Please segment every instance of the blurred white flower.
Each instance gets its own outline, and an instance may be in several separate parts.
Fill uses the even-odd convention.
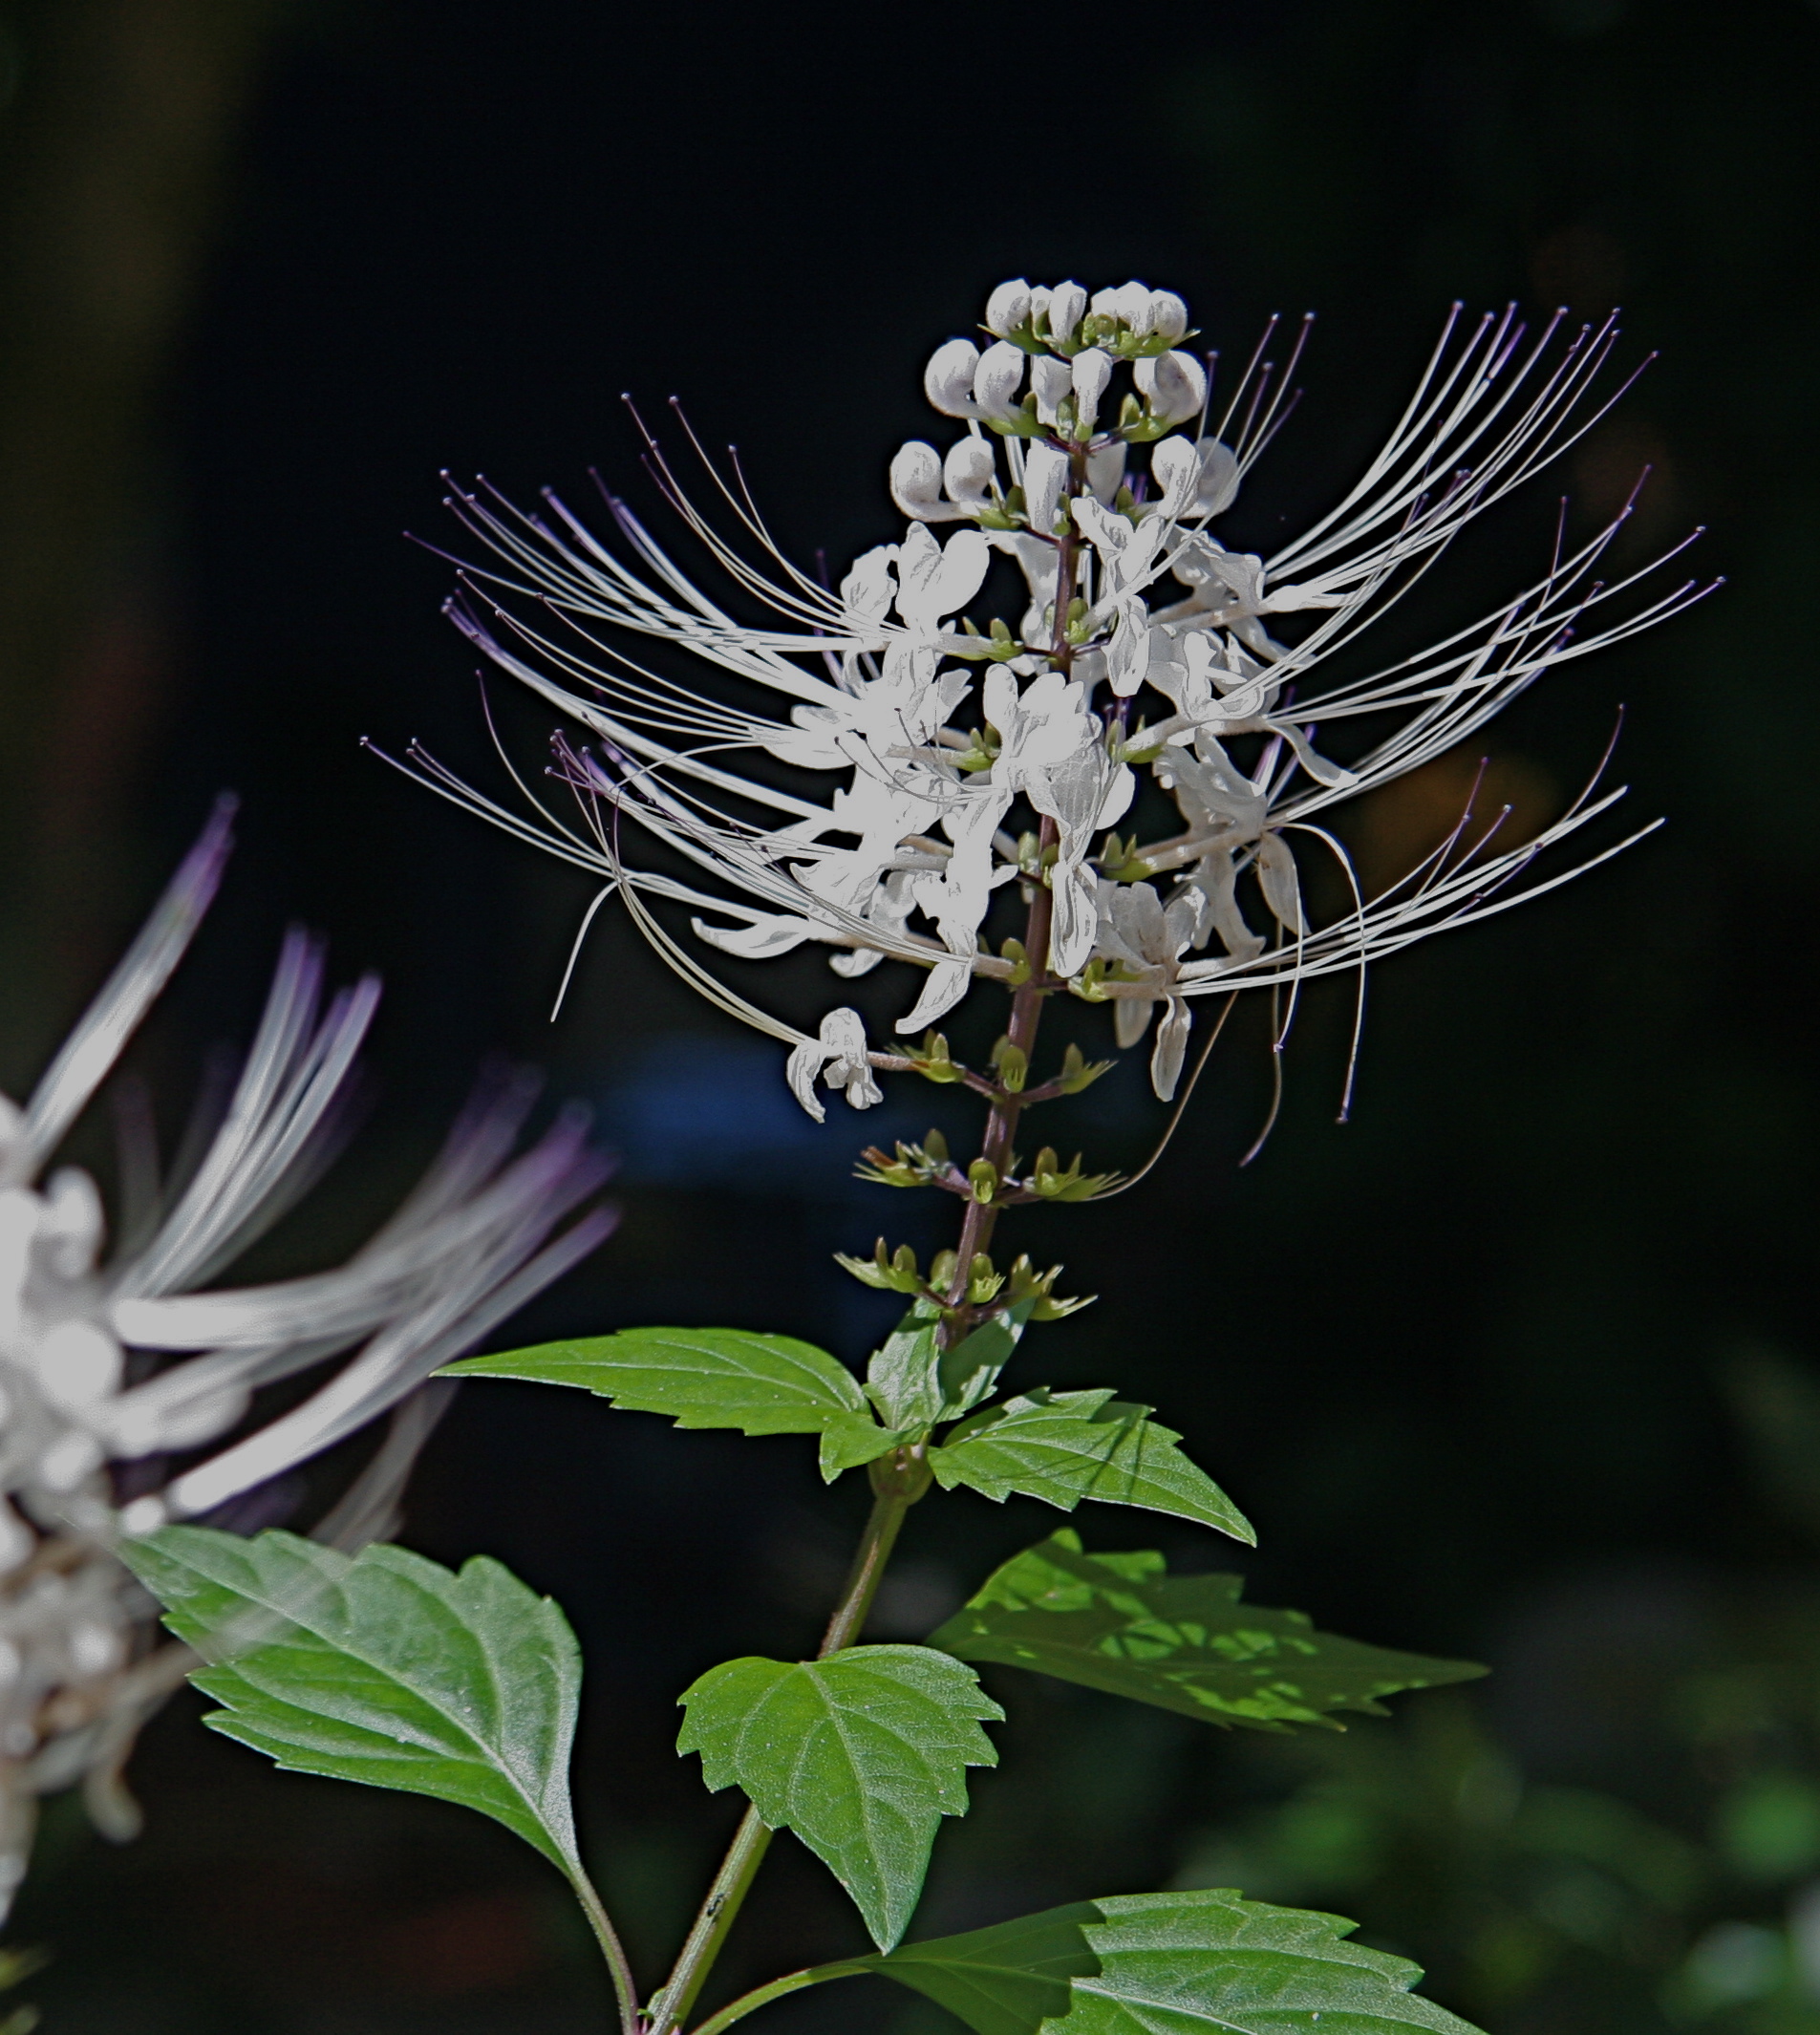
[[[231,803],[224,801],[147,924],[21,1108],[0,1097],[0,1912],[25,1868],[35,1796],[87,1776],[90,1805],[103,1828],[123,1835],[134,1818],[117,1776],[139,1721],[182,1676],[183,1649],[148,1652],[152,1607],[112,1553],[119,1538],[239,1501],[394,1408],[393,1432],[320,1532],[354,1547],[381,1532],[443,1388],[424,1382],[598,1244],[612,1223],[598,1208],[563,1226],[602,1182],[605,1166],[585,1145],[586,1119],[569,1112],[534,1147],[512,1155],[535,1084],[497,1081],[479,1096],[412,1195],[343,1267],[309,1276],[238,1289],[215,1284],[224,1269],[298,1200],[332,1155],[357,1050],[377,1004],[374,977],[323,1002],[323,953],[303,934],[287,938],[258,1032],[220,1118],[185,1174],[159,1186],[149,1127],[122,1143],[122,1168],[141,1193],[110,1252],[100,1195],[86,1172],[45,1168],[174,970],[214,894],[230,844]],[[261,1417],[259,1389],[321,1368],[347,1360],[287,1410]]]
[[[796,568],[772,542],[736,463],[720,467],[689,439],[727,515],[724,528],[696,507],[654,439],[649,461],[668,502],[730,589],[707,592],[615,496],[604,536],[554,498],[526,514],[482,485],[451,503],[492,558],[467,568],[450,613],[483,654],[594,737],[591,749],[560,742],[555,772],[579,797],[579,818],[507,811],[411,749],[402,764],[439,792],[600,876],[698,987],[792,1047],[793,1087],[811,1103],[815,1040],[724,989],[656,923],[653,904],[680,904],[709,946],[753,960],[819,941],[847,977],[889,957],[929,972],[897,1026],[918,1031],[959,1002],[973,980],[1016,973],[985,937],[999,889],[1052,892],[1039,985],[1132,1004],[1126,1036],[1157,1001],[1167,1008],[1153,1072],[1160,1094],[1174,1088],[1193,998],[1353,970],[1431,932],[1475,921],[1561,879],[1531,880],[1534,858],[1604,811],[1617,793],[1583,797],[1531,842],[1506,844],[1469,820],[1397,883],[1361,897],[1328,809],[1418,768],[1469,737],[1538,676],[1674,613],[1704,590],[1689,583],[1639,594],[1641,572],[1597,577],[1627,510],[1476,623],[1374,670],[1360,654],[1363,631],[1432,567],[1465,525],[1585,436],[1616,397],[1597,388],[1617,338],[1615,325],[1529,336],[1512,310],[1463,327],[1457,308],[1392,435],[1336,509],[1268,555],[1227,545],[1212,528],[1289,414],[1305,325],[1281,374],[1259,353],[1215,417],[1181,298],[1133,282],[1096,292],[1013,280],[988,298],[985,349],[959,337],[936,349],[925,378],[931,402],[966,428],[946,449],[914,439],[891,461],[889,492],[910,527],[859,558],[836,589]],[[1329,925],[1310,923],[1297,859],[1312,847],[1339,858],[1354,903]],[[1016,616],[975,614],[994,550],[1016,563],[1027,595]],[[657,868],[629,854],[633,827],[660,849]],[[1242,899],[1254,890],[1269,933],[1253,931]],[[1108,833],[1130,810],[1140,830],[1124,841]]]

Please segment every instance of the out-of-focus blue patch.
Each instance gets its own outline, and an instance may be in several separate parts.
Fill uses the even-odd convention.
[[[838,1090],[822,1090],[828,1120],[819,1125],[803,1110],[785,1083],[783,1047],[673,1035],[645,1047],[601,1095],[601,1130],[622,1157],[621,1177],[629,1184],[721,1188],[823,1199],[865,1191],[852,1171],[862,1147],[922,1135],[928,1120],[914,1121],[895,1098],[862,1113],[850,1109]]]

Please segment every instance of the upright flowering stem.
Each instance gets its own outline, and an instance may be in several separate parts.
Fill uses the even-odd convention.
[[[664,2035],[683,2023],[709,1975],[768,1849],[773,1832],[749,1806],[661,1994],[652,2006],[651,2035]],[[839,1602],[816,1655],[821,1660],[853,1643],[864,1625],[908,1509],[928,1488],[931,1479],[923,1448],[896,1450],[871,1468],[874,1502]]]
[[[1045,815],[1040,820],[1038,858],[1038,879],[1033,884],[1024,941],[1029,975],[1014,992],[1008,1043],[1029,1059],[1038,1030],[1044,998],[1052,985],[1047,979],[1054,898],[1040,873],[1060,837],[1057,821]],[[1070,531],[1057,540],[1058,573],[1049,658],[1063,676],[1070,675],[1074,652],[1068,632],[1068,613],[1075,596],[1081,540]],[[988,1249],[997,1214],[997,1203],[973,1199],[967,1206],[949,1298],[957,1307],[965,1301],[974,1257]],[[1009,1171],[1014,1137],[1022,1106],[1022,1096],[1001,1087],[990,1109],[980,1155],[1001,1178]],[[1069,493],[1072,498],[1086,492],[1085,452],[1072,454]],[[943,1333],[951,1342],[966,1331],[960,1323],[950,1323]]]
[[[653,2005],[651,2035],[667,2035],[684,2023],[709,1975],[759,1871],[774,1833],[748,1806],[662,1992]],[[931,1480],[925,1450],[919,1446],[895,1449],[869,1467],[875,1499],[837,1605],[816,1656],[822,1660],[858,1640],[909,1508],[924,1494]],[[1039,874],[1032,887],[1024,941],[1030,975],[1014,992],[1007,1039],[1027,1060],[1035,1043],[1045,996],[1054,985],[1046,978],[1054,895]],[[973,1258],[988,1249],[999,1204],[975,1197],[967,1202],[949,1300],[957,1309],[964,1306]],[[980,1153],[1000,1177],[1009,1172],[1013,1141],[1024,1098],[1001,1085],[990,1104]],[[1067,610],[1074,596],[1078,539],[1059,539],[1060,558],[1052,657],[1064,674],[1068,668]],[[1038,835],[1038,871],[1059,840],[1058,824],[1044,816]],[[953,1340],[966,1332],[964,1315],[945,1326],[945,1339]]]
[[[525,515],[483,485],[450,503],[485,551],[449,612],[487,658],[591,732],[599,750],[558,737],[555,773],[578,798],[581,824],[507,812],[413,747],[403,765],[437,791],[602,878],[672,968],[720,1008],[785,1044],[788,1086],[818,1123],[829,1089],[861,1110],[883,1100],[875,1072],[913,1070],[981,1092],[988,1106],[978,1155],[962,1179],[941,1142],[867,1156],[871,1177],[959,1191],[965,1204],[953,1266],[924,1279],[910,1250],[852,1267],[868,1283],[916,1295],[919,1334],[938,1302],[945,1351],[1005,1301],[988,1253],[1005,1203],[1094,1198],[1108,1183],[1043,1156],[1023,1179],[1014,1148],[1023,1111],[1097,1077],[1076,1051],[1056,1080],[1026,1085],[1045,1000],[1059,992],[1110,1007],[1120,1049],[1150,1038],[1154,1093],[1176,1100],[1197,998],[1300,990],[1507,908],[1565,879],[1532,876],[1537,853],[1587,826],[1620,795],[1592,787],[1529,843],[1461,819],[1410,870],[1371,895],[1357,881],[1331,809],[1440,760],[1543,674],[1678,611],[1703,591],[1690,580],[1587,619],[1643,582],[1601,564],[1629,509],[1467,627],[1373,670],[1351,653],[1361,635],[1472,519],[1585,435],[1610,404],[1595,388],[1617,340],[1615,324],[1526,339],[1515,310],[1462,326],[1458,307],[1389,441],[1336,508],[1267,557],[1229,546],[1216,527],[1295,400],[1260,352],[1216,415],[1184,301],[1136,282],[1098,291],[1012,280],[992,292],[984,346],[951,338],[929,360],[924,392],[964,439],[902,446],[889,472],[904,536],[863,552],[837,587],[798,570],[770,542],[738,474],[708,473],[739,526],[723,531],[693,503],[654,438],[646,446],[664,497],[715,568],[769,612],[750,628],[692,584],[625,502],[608,497],[614,534],[597,535],[556,499]],[[936,1034],[921,1055],[875,1051],[856,1009],[829,1009],[812,1036],[733,993],[664,926],[652,905],[680,909],[698,941],[750,962],[823,942],[844,978],[891,958],[918,971],[915,1002],[893,1020],[900,1037],[926,1035],[982,979],[1012,989],[994,1076],[956,1064]],[[906,1439],[868,1466],[875,1502],[818,1659],[856,1644],[905,1515],[931,1482],[927,1444]],[[772,1832],[749,1807],[643,2034],[673,2035],[692,2010],[763,1859]],[[1311,919],[1300,863],[1312,851],[1338,858],[1352,903],[1328,924]],[[1016,614],[977,615],[995,553],[1017,562],[1029,597]],[[1022,954],[988,943],[987,921],[1017,885],[1027,901]],[[695,660],[699,681],[652,677],[641,648],[655,641]],[[669,868],[634,868],[622,854],[622,822],[670,851]],[[702,2035],[814,1979],[795,1973],[713,2017]],[[1017,1324],[1062,1311],[1023,1271]],[[1159,839],[1143,838],[1162,799],[1176,808]],[[788,766],[742,775],[741,749]]]

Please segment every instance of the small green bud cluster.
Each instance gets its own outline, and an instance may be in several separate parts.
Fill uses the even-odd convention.
[[[894,1159],[876,1146],[867,1146],[855,1175],[872,1184],[902,1188],[939,1186],[965,1192],[964,1178],[951,1161],[945,1139],[937,1129],[931,1128],[920,1144],[896,1141]]]
[[[924,1277],[915,1251],[906,1244],[891,1251],[881,1236],[870,1259],[836,1253],[836,1261],[865,1285],[931,1301],[947,1310],[958,1305],[973,1308],[1013,1307],[1031,1301],[1029,1319],[1039,1322],[1060,1319],[1090,1304],[1095,1296],[1058,1297],[1052,1290],[1062,1269],[1059,1264],[1038,1275],[1027,1253],[1020,1253],[1006,1272],[999,1272],[988,1253],[975,1253],[970,1264],[965,1295],[960,1304],[950,1301],[960,1261],[952,1248],[936,1252]]]

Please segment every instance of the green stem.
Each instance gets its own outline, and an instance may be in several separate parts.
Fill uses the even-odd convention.
[[[652,2003],[649,2035],[672,2035],[693,2007],[741,1907],[774,1833],[749,1806],[663,1990]],[[869,1467],[875,1500],[842,1595],[824,1634],[818,1660],[848,1646],[860,1634],[910,1505],[922,1496],[931,1481],[925,1446],[897,1448]],[[1046,975],[1054,894],[1040,879],[1033,887],[1025,943],[1031,974],[1014,994],[1008,1038],[1029,1057],[1051,983]],[[1067,675],[1074,653],[1066,635],[1067,610],[1074,596],[1080,539],[1071,535],[1060,540],[1051,662]],[[964,1216],[952,1302],[964,1304],[973,1257],[988,1247],[997,1212],[997,1204],[970,1200]],[[1023,1098],[999,1091],[989,1111],[981,1153],[1005,1173]],[[703,2024],[696,2035],[712,2035],[760,2003],[842,1971],[824,1966],[816,1972],[795,1974],[747,1995]],[[1039,854],[1059,843],[1058,823],[1045,816],[1040,823]],[[1084,452],[1074,450],[1074,493],[1085,488]]]
[[[774,1833],[749,1806],[663,1990],[652,2005],[652,2035],[667,2035],[683,2023],[708,1977],[748,1893]],[[897,1449],[871,1470],[875,1500],[839,1601],[817,1655],[819,1660],[850,1644],[863,1626],[909,1506],[929,1487],[930,1475],[922,1449]],[[795,1980],[782,1983],[785,1990],[795,1989]]]
[[[642,2025],[634,1981],[623,1945],[595,1887],[578,1861],[568,1867],[571,1885],[592,1929],[609,1968],[616,1999],[622,2035],[638,2035]]]
[[[692,2035],[717,2035],[759,2007],[798,1990],[844,1977],[864,1975],[870,1967],[866,1960],[829,1964],[797,1971],[746,1993],[697,2026]]]
[[[652,2035],[664,2035],[680,2024],[693,2006],[733,1925],[774,1834],[752,1807],[748,1807],[663,1990],[653,2003]]]
[[[923,1448],[895,1449],[870,1468],[875,1499],[847,1576],[841,1599],[828,1623],[816,1659],[822,1659],[851,1644],[863,1628],[909,1507],[928,1487],[931,1477]]]

